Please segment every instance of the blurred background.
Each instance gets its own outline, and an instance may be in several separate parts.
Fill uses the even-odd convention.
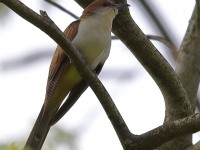
[[[0,112],[0,150],[10,149],[16,146],[22,147],[29,134],[41,108],[44,98],[49,65],[54,51],[56,47],[56,43],[40,30],[20,17],[0,3]],[[118,40],[112,40],[112,46],[111,53],[99,77],[110,94],[130,129],[135,134],[140,134],[148,131],[162,124],[165,110],[163,98],[157,86],[148,74],[140,64],[124,45]],[[110,149],[121,150],[122,148],[113,128],[99,102],[91,89],[88,89],[68,113],[51,130],[44,145],[43,149],[58,150],[68,149],[71,150],[108,150]],[[176,56],[185,32],[195,4],[195,0],[170,0],[166,1],[158,0],[127,0],[131,6],[130,10],[133,18],[141,29],[151,39],[158,35],[166,38],[168,47],[159,41],[152,40],[153,43],[174,68]],[[35,11],[43,10],[47,11],[48,15],[58,26],[62,31],[75,19],[71,16],[46,1],[38,0],[32,1],[22,0],[22,2]],[[57,0],[53,1],[78,16],[82,14],[82,8],[73,1],[67,0]],[[195,134],[193,142],[199,141],[199,135]]]

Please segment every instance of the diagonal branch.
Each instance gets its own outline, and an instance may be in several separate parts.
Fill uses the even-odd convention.
[[[79,17],[70,11],[66,9],[60,5],[55,2],[51,0],[44,0],[47,2],[53,5],[61,10],[69,15],[75,19],[79,19]]]
[[[167,122],[183,118],[187,116],[192,114],[191,106],[186,92],[179,78],[170,65],[152,44],[145,36],[134,21],[130,15],[129,11],[123,11],[123,13],[120,13],[116,18],[113,25],[113,31],[116,36],[120,38],[123,43],[124,43],[140,62],[152,77],[160,89],[164,97],[166,107],[165,116],[165,122]],[[87,2],[79,0],[74,0],[83,6],[85,8]],[[121,3],[127,0],[115,0],[116,3]]]
[[[174,37],[172,32],[170,32],[169,27],[168,21],[167,23],[163,18],[161,18],[163,17],[158,15],[160,14],[158,9],[155,9],[154,3],[153,3],[149,1],[143,0],[141,0],[137,2],[141,3],[145,10],[149,15],[153,21],[156,25],[156,26],[161,33],[164,37],[170,44],[173,48],[172,50],[170,47],[171,53],[172,54],[174,59],[178,58],[177,57],[177,51],[173,51],[176,50],[177,50],[177,45],[174,41],[176,40]]]
[[[176,74],[173,69],[165,59],[153,45],[146,37],[139,28],[130,15],[128,11],[125,12],[118,16],[118,17],[115,21],[113,27],[113,31],[122,41],[130,50],[140,62],[148,72],[154,80],[160,89],[164,97],[166,106],[166,121],[179,119],[187,116],[191,114],[191,109],[187,94],[186,93],[183,87],[181,82]],[[120,0],[118,0],[119,3]]]
[[[113,27],[113,31],[116,36],[124,43],[140,62],[152,77],[160,89],[164,97],[166,106],[166,121],[174,120],[182,118],[187,116],[191,114],[191,108],[187,94],[183,87],[181,82],[177,75],[169,64],[166,60],[159,52],[151,42],[150,42],[137,25],[132,18],[128,10],[127,9],[119,14],[114,21]],[[74,0],[78,3],[83,7],[87,6],[89,2],[88,1]],[[116,0],[113,2],[120,3],[127,2],[125,0]]]
[[[193,13],[191,18],[184,38],[181,45],[179,52],[178,59],[177,57],[176,69],[175,69],[181,80],[185,89],[186,89],[192,108],[194,114],[197,103],[196,102],[197,98],[197,94],[199,86],[200,78],[200,41],[200,11],[199,0],[196,0],[196,5],[193,11]],[[190,138],[188,137],[184,142],[181,138],[180,141],[182,142],[181,145],[185,144],[190,145],[188,144],[192,145],[191,136],[190,134]],[[177,140],[173,142],[177,144]],[[173,143],[170,145],[174,145]]]
[[[177,50],[172,43],[165,38],[161,36],[153,35],[146,35],[149,40],[154,40],[158,41],[162,43],[170,49],[173,54],[176,59],[178,54]]]
[[[194,111],[196,106],[196,101],[197,93],[199,85],[200,77],[200,13],[199,15],[200,9],[200,5],[198,10],[198,5],[196,5],[193,12],[189,25],[182,43],[180,48],[177,62],[176,67],[176,71],[180,78],[187,92]]]

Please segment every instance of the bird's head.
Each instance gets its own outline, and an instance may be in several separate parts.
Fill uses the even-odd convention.
[[[117,15],[118,11],[118,9],[125,7],[127,7],[130,5],[122,3],[120,4],[116,4],[113,2],[109,0],[97,0],[93,2],[86,7],[83,12],[82,17],[86,17],[93,16],[95,15],[100,17],[100,16],[104,17],[108,16],[112,18],[112,19]]]

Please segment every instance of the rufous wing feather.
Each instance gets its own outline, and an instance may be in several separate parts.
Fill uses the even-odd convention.
[[[67,68],[70,63],[70,59],[69,58],[64,52],[59,45],[58,45],[55,52],[51,62],[49,70],[49,74],[47,84],[46,90],[45,105],[48,105],[49,101],[53,95],[57,86],[58,83],[60,79],[63,74],[63,73]],[[73,22],[65,29],[64,33],[68,39],[72,41],[74,39],[78,32],[78,28],[80,23],[80,20],[78,20]]]
[[[70,92],[66,100],[65,101],[57,111],[53,117],[52,118],[49,125],[51,126],[57,123],[69,110],[76,102],[83,93],[88,87],[88,84],[87,83],[83,78],[82,81],[78,82],[80,83],[76,85]],[[96,73],[98,75],[102,69],[104,64],[100,64],[94,69],[94,73]]]

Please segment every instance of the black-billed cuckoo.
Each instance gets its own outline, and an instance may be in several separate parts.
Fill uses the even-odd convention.
[[[71,107],[85,90],[88,86],[86,82],[82,78],[79,74],[74,65],[70,59],[63,51],[60,46],[57,46],[56,50],[52,59],[49,70],[49,74],[47,83],[45,100],[42,108],[34,126],[26,143],[25,147],[29,147],[35,150],[41,149],[43,143],[49,130],[51,125],[55,124]],[[68,26],[64,32],[67,38],[69,38],[77,49],[81,52],[86,62],[94,72],[95,71],[98,75],[101,70],[105,62],[108,57],[110,52],[111,42],[111,32],[113,19],[114,19],[118,12],[118,9],[129,6],[128,4],[116,4],[109,0],[96,0],[85,8],[80,19],[73,22]],[[61,104],[67,95],[68,95],[67,99],[62,106]]]

